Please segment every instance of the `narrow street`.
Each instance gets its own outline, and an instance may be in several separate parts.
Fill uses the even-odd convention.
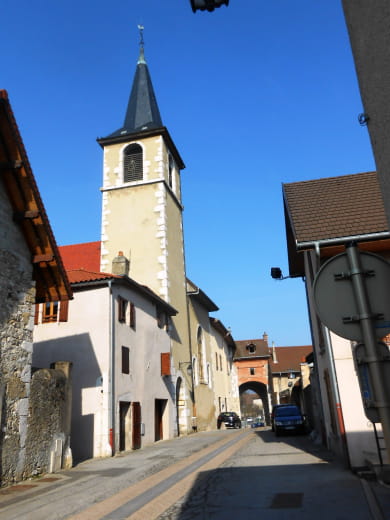
[[[70,470],[24,482],[0,491],[0,519],[53,520],[153,520],[236,519],[243,520],[255,518],[276,519],[298,519],[381,520],[390,518],[390,489],[375,482],[363,481],[331,460],[327,451],[313,445],[306,436],[286,436],[276,438],[266,427],[253,430],[225,430],[199,433],[169,441],[163,441],[145,449],[106,459],[87,461]]]

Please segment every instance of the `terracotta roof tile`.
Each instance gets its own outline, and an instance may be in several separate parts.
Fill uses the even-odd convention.
[[[79,269],[75,270],[68,270],[67,272],[69,280],[71,284],[76,283],[88,282],[93,281],[97,281],[106,279],[119,278],[118,276],[112,274],[106,273],[88,271],[83,269]]]
[[[91,242],[58,247],[66,270],[69,271],[82,269],[82,270],[94,272],[98,273],[100,270],[100,258],[101,244],[101,241]]]
[[[387,231],[388,227],[382,201],[382,197],[376,172],[367,172],[351,175],[325,178],[300,182],[283,184],[283,190],[286,207],[293,229],[294,236],[297,243],[310,242],[335,238],[369,234]]]

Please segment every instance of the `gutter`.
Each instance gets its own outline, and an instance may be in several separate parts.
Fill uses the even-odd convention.
[[[115,410],[116,406],[115,393],[115,324],[115,305],[112,287],[112,280],[108,280],[109,298],[109,404],[109,443],[111,447],[112,457],[115,453]]]
[[[351,242],[364,242],[380,240],[389,239],[390,237],[390,232],[388,231],[373,233],[339,237],[314,241],[298,242],[295,243],[297,251],[312,249],[314,249],[319,257],[320,248],[332,246],[337,245],[344,245]]]

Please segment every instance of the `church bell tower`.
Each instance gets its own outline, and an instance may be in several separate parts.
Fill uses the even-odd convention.
[[[141,38],[140,51],[123,126],[106,137],[97,139],[104,152],[102,198],[101,259],[101,272],[111,272],[112,261],[121,250],[130,261],[129,276],[139,283],[147,286],[179,312],[173,319],[171,330],[171,353],[175,376],[181,384],[180,402],[187,402],[186,409],[177,413],[183,417],[177,423],[184,422],[184,415],[189,416],[191,388],[187,381],[187,390],[183,391],[185,379],[180,377],[180,367],[191,359],[190,354],[186,292],[186,281],[182,217],[181,185],[180,172],[185,166],[161,118],[144,53],[144,48],[141,27]]]

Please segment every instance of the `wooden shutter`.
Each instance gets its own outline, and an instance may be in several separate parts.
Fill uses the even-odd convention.
[[[67,322],[68,320],[68,313],[69,301],[67,300],[60,302],[60,306],[59,321],[62,322]]]
[[[35,304],[35,309],[34,320],[34,324],[37,325],[38,325],[39,321],[39,304]]]
[[[171,375],[170,364],[170,354],[169,352],[167,353],[161,353],[161,375],[164,376],[169,376]]]
[[[135,306],[131,301],[130,306],[130,327],[134,329],[135,331],[136,325],[136,310]]]
[[[127,302],[124,298],[120,297],[118,299],[118,321],[123,323],[124,322],[126,321],[126,312]]]

